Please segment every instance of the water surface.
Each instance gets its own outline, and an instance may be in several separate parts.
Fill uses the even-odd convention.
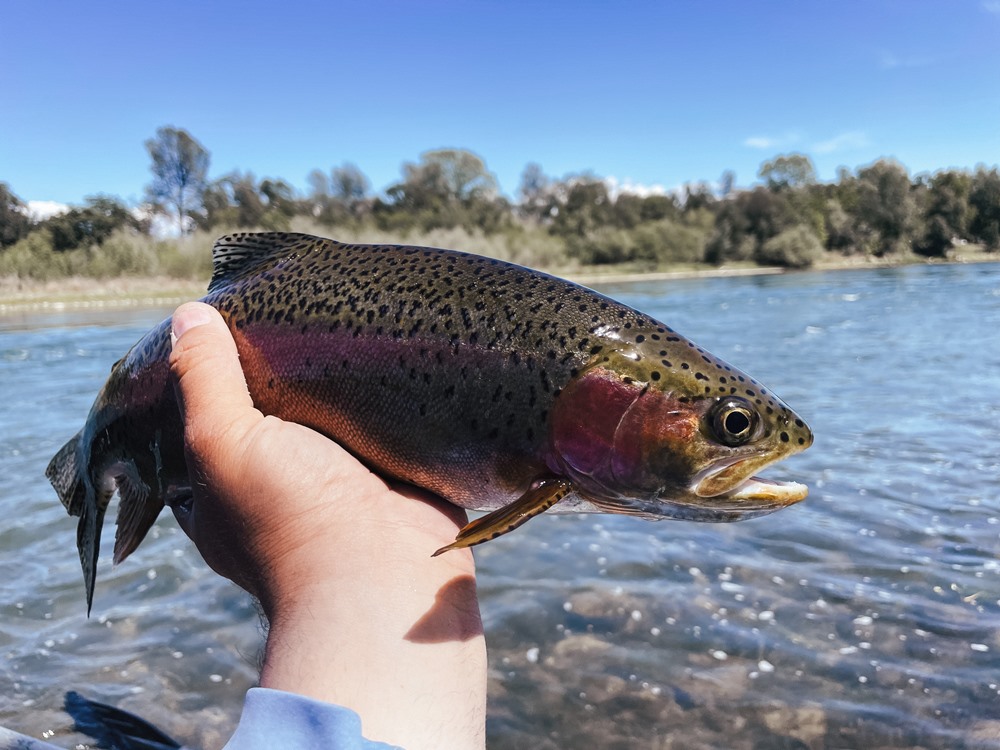
[[[1000,748],[1000,266],[987,264],[625,284],[601,290],[654,315],[769,386],[809,422],[818,439],[809,451],[769,470],[769,476],[807,482],[813,491],[805,503],[775,515],[729,526],[646,521],[616,516],[544,516],[476,551],[490,656],[490,748],[809,748]],[[73,520],[67,517],[42,476],[48,459],[80,426],[112,363],[168,310],[129,311],[107,315],[41,316],[0,324],[0,566],[0,723],[72,748],[78,740],[61,709],[64,691],[74,689],[142,714],[188,744],[220,748],[238,717],[243,693],[255,680],[260,637],[257,616],[246,596],[208,571],[170,517],[162,517],[136,554],[114,570],[105,557],[99,565],[94,617],[86,619]]]

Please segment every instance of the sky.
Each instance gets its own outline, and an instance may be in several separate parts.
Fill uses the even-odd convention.
[[[139,205],[151,175],[144,143],[164,124],[186,129],[211,153],[211,179],[238,170],[285,180],[305,193],[309,171],[354,162],[379,191],[400,180],[402,165],[437,147],[465,148],[481,156],[506,195],[514,197],[525,165],[536,161],[552,178],[587,172],[633,186],[672,189],[691,182],[717,182],[727,169],[735,173],[737,187],[755,183],[761,163],[779,154],[804,153],[812,159],[822,180],[834,180],[840,165],[852,170],[883,157],[898,159],[914,174],[1000,163],[1000,0],[875,0],[831,2],[760,1],[595,2],[588,0],[431,2],[255,0],[157,3],[0,0],[0,178],[24,201],[78,204],[91,194],[110,194]]]

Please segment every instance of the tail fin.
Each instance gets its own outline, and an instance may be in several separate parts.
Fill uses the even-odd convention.
[[[58,494],[61,501],[71,515],[80,515],[84,501],[83,482],[83,475],[81,470],[79,454],[82,435],[82,431],[67,442],[50,461],[45,473],[50,482]]]
[[[85,582],[88,617],[91,611],[102,527],[106,507],[99,507],[94,488],[85,473],[85,467],[80,460],[82,433],[78,433],[60,449],[50,462],[46,470],[46,475],[70,515],[80,517],[77,532],[77,544]]]
[[[118,750],[179,750],[182,746],[155,726],[132,714],[109,705],[90,700],[73,691],[66,693],[64,706],[66,711],[74,720],[74,730],[92,737],[97,743],[96,747],[111,748]]]
[[[100,540],[105,512],[105,508],[98,507],[96,498],[84,503],[77,530],[77,542],[79,555],[84,577],[88,618],[91,612],[96,578],[96,570],[100,547]],[[89,494],[93,495],[93,489],[88,485]]]

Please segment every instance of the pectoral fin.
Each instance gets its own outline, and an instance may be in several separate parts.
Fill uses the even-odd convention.
[[[459,533],[453,543],[439,549],[432,556],[437,556],[447,551],[473,546],[496,538],[519,527],[531,518],[544,512],[568,495],[574,489],[568,481],[560,479],[549,479],[537,483],[517,500],[467,524]]]

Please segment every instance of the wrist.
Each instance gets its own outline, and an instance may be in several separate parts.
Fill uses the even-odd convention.
[[[365,737],[413,749],[422,748],[483,748],[486,694],[486,651],[477,599],[471,552],[463,550],[445,556],[405,561],[398,553],[369,554],[363,566],[337,564],[327,577],[313,576],[274,602],[260,684],[351,708],[361,716]]]

